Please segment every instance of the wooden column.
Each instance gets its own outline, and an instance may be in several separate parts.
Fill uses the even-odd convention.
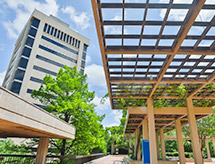
[[[132,139],[133,138],[129,137],[129,148],[128,152],[131,153],[132,153],[131,149],[130,149],[132,146]]]
[[[178,145],[179,157],[180,164],[185,164],[186,162],[184,149],[183,140],[181,125],[181,123],[180,119],[177,119],[175,123],[176,127],[177,144]]]
[[[158,164],[157,150],[156,147],[156,137],[155,126],[154,111],[153,106],[153,102],[152,98],[148,98],[147,100],[148,112],[148,119],[149,131],[149,135],[150,151],[150,155],[151,163],[154,164]]]
[[[136,157],[137,154],[137,148],[136,150],[137,144],[137,137],[138,139],[137,132],[137,128],[134,133],[135,138],[134,142],[135,140],[134,145],[134,155],[136,159],[137,155]]]
[[[205,141],[207,152],[208,159],[211,159],[210,148],[209,150],[208,140],[206,139]]]
[[[114,145],[114,143],[112,143],[111,146],[111,154],[113,155],[115,151],[113,150],[115,150]]]
[[[166,160],[166,154],[165,141],[164,134],[164,130],[162,127],[160,130],[160,137],[161,147],[162,159],[165,160]]]
[[[187,98],[187,107],[188,119],[190,131],[191,138],[193,151],[194,156],[195,164],[203,164],[203,161],[200,145],[198,131],[196,121],[192,100],[191,98]]]
[[[140,129],[138,127],[137,130],[137,145],[138,143],[137,147],[138,145],[137,150],[137,160],[141,160],[141,146],[139,138],[140,133]]]
[[[212,140],[214,151],[214,155],[215,153],[215,137],[213,137]]]
[[[142,134],[143,138],[144,139],[149,139],[148,134],[148,120],[146,119],[144,119],[142,123],[142,128],[143,136]]]
[[[47,138],[43,137],[45,138],[40,138],[39,143],[37,150],[37,152],[35,164],[45,164],[46,160],[46,156],[48,151],[49,138]]]
[[[157,152],[158,160],[160,156],[159,143],[159,133],[160,132],[156,131],[156,144]]]

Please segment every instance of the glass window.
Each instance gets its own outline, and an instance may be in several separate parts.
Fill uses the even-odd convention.
[[[14,79],[16,79],[22,81],[24,77],[25,71],[18,69],[17,69],[15,73]]]
[[[27,37],[26,44],[27,45],[31,47],[33,46],[34,40],[33,38]]]
[[[69,35],[67,35],[67,44],[69,41]]]
[[[35,37],[37,32],[37,30],[36,29],[31,27],[29,33],[29,35]]]
[[[84,43],[84,47],[83,50],[86,51],[87,51],[88,46],[85,44]]]
[[[77,47],[77,39],[75,39],[75,47]]]
[[[86,58],[86,54],[87,53],[83,52],[82,57],[83,60],[87,59]]]
[[[30,57],[31,49],[27,47],[24,47],[22,54],[23,56]]]
[[[30,80],[34,82],[41,83],[44,81],[42,80],[34,77],[30,77]]]
[[[49,34],[51,26],[49,24],[47,32]]]
[[[82,68],[86,67],[85,66],[85,61],[82,60],[81,65]]]
[[[50,35],[53,35],[54,28],[52,26]]]
[[[32,94],[33,90],[31,89],[27,89],[27,93]]]
[[[81,69],[81,75],[84,75],[84,71],[85,70]]]
[[[11,88],[10,89],[11,91],[17,94],[19,94],[21,87],[22,84],[19,82],[14,81],[12,84]]]
[[[60,40],[62,40],[63,36],[63,32],[61,32]]]
[[[66,40],[66,34],[64,34],[63,42],[64,41]]]
[[[57,29],[55,29],[54,33],[54,37],[56,37],[57,31]]]
[[[80,45],[80,41],[78,41],[78,44],[77,46],[79,49]]]
[[[58,30],[57,38],[61,37],[60,36],[60,31]]]
[[[75,39],[74,37],[72,40],[72,45],[74,45]]]
[[[45,24],[44,27],[43,31],[46,32],[47,28],[47,24]]]
[[[33,26],[37,28],[39,27],[40,20],[39,20],[35,18],[34,18],[32,22],[32,26]]]
[[[52,76],[57,76],[57,73],[51,71],[41,67],[37,66],[34,65],[33,68],[34,69],[44,73],[54,75]]]
[[[69,44],[71,44],[72,37],[70,37],[69,40]]]
[[[28,63],[28,59],[22,58],[21,58],[19,62],[19,65],[18,66],[22,68],[26,68]]]

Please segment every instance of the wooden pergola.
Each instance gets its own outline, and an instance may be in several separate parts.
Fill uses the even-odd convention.
[[[215,104],[215,92],[213,84],[215,83],[215,34],[210,32],[214,30],[215,24],[215,17],[214,13],[210,19],[202,20],[201,14],[207,11],[215,12],[215,4],[206,3],[206,0],[195,0],[185,3],[176,3],[172,0],[167,3],[157,2],[152,3],[148,0],[142,3],[130,3],[125,0],[118,0],[114,2],[103,3],[102,0],[91,0],[92,4],[101,53],[111,105],[113,109],[117,109],[120,99],[130,100],[139,99],[145,99],[147,103],[147,107],[143,107],[129,108],[125,133],[134,133],[140,137],[140,127],[143,127],[143,138],[150,138],[151,162],[157,164],[156,134],[159,129],[162,135],[166,130],[176,128],[178,138],[180,158],[180,162],[184,164],[183,144],[181,134],[181,125],[190,123],[191,139],[193,144],[193,148],[196,164],[202,163],[202,157],[198,140],[196,120],[212,114],[212,108]],[[186,106],[180,108],[176,107],[157,109],[153,106],[154,101],[161,99],[165,99],[172,100],[172,103],[180,99],[177,89],[182,83],[187,91],[186,102]],[[184,14],[182,18],[173,20],[171,14],[177,11]],[[212,101],[205,107],[198,107],[199,102],[203,103],[208,100]],[[193,35],[191,31],[196,28],[201,28],[201,32]],[[157,29],[152,33],[147,29],[155,27]],[[132,17],[132,13],[141,13]],[[127,30],[130,28],[136,29],[132,31]],[[163,17],[159,16],[162,11]],[[162,141],[163,150],[165,146]],[[137,148],[139,142],[137,138]]]

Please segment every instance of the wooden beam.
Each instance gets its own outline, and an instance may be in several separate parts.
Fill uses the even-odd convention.
[[[171,63],[171,62],[174,58],[176,54],[180,48],[181,45],[188,33],[200,11],[204,5],[205,1],[206,0],[195,0],[192,5],[194,6],[196,6],[189,10],[189,11],[184,21],[184,25],[181,27],[179,32],[178,33],[178,39],[174,41],[173,47],[172,49],[173,53],[167,60],[167,61],[164,65],[159,76],[158,81],[153,88],[150,93],[149,97],[152,97],[156,89],[161,81],[163,77],[166,72],[166,71]]]
[[[112,99],[111,96],[111,92],[109,80],[108,75],[108,68],[106,59],[107,57],[105,55],[105,48],[104,50],[105,45],[103,44],[105,44],[103,38],[102,40],[103,36],[101,26],[101,22],[99,18],[98,8],[96,7],[98,7],[97,0],[91,0],[92,6],[94,17],[96,27],[97,31],[98,38],[100,47],[100,50],[102,58],[103,65],[106,79],[106,83],[108,87],[108,89],[110,101],[111,106],[113,107]]]
[[[205,83],[202,85],[188,96],[190,99],[192,97],[202,89],[208,84],[212,82],[212,80],[213,82],[215,78],[215,74],[214,73],[207,82],[208,83]],[[213,72],[215,73],[215,71]],[[195,99],[194,97],[193,99]]]
[[[158,96],[154,98],[158,99],[180,99],[180,97],[176,96]],[[191,98],[196,99],[200,99],[198,100],[207,99],[215,99],[215,97],[210,96],[206,97],[200,97],[196,96]],[[128,96],[113,96],[112,99],[127,99],[130,97]],[[146,99],[149,97],[145,96],[133,96],[132,99]]]

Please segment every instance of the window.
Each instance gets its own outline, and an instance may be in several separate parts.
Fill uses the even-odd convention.
[[[66,38],[68,44],[69,40],[69,35],[67,35],[67,40]]]
[[[64,65],[57,62],[44,57],[39,55],[37,55],[36,58],[40,60],[44,61],[51,64],[56,65],[54,66],[64,67]]]
[[[34,40],[33,38],[29,37],[27,37],[26,44],[27,45],[31,47],[33,46]]]
[[[69,44],[71,44],[72,37],[70,37],[69,40]]]
[[[54,37],[56,37],[57,31],[57,29],[55,29],[54,33]]]
[[[77,46],[79,49],[80,45],[80,41],[79,40]]]
[[[72,58],[57,52],[48,48],[41,45],[39,45],[39,49],[40,48],[55,55],[63,58],[73,62],[76,63],[77,63],[77,60],[76,60]]]
[[[78,54],[78,51],[76,51],[68,47],[63,45],[63,44],[57,42],[45,36],[42,36],[42,40],[43,39],[47,41],[60,47],[75,54]]]
[[[30,77],[30,80],[34,82],[41,83],[44,81],[42,80],[34,77]]]
[[[47,28],[48,25],[46,24],[45,23],[43,31],[46,32]]]
[[[87,53],[83,52],[82,57],[83,60],[86,60],[86,54]]]
[[[81,69],[81,75],[84,75],[84,71],[85,70]]]
[[[63,41],[67,40],[66,39],[66,34],[64,32],[64,36]]]
[[[39,20],[35,18],[34,18],[32,22],[32,26],[33,26],[37,28],[39,27],[40,20]]]
[[[49,24],[47,32],[49,34],[51,26]]]
[[[86,52],[88,47],[85,43],[84,46],[83,50]]]
[[[60,31],[58,30],[57,38],[61,37],[60,36]]]
[[[72,41],[72,45],[74,45],[75,39],[73,37]]]
[[[77,39],[75,39],[75,47],[77,47]]]
[[[63,36],[63,32],[61,32],[60,40],[62,40]]]
[[[24,77],[25,71],[18,69],[17,69],[15,73],[14,79],[16,79],[22,81]]]
[[[31,89],[27,89],[27,93],[32,94],[33,90]]]
[[[57,73],[51,71],[41,67],[37,66],[33,66],[33,70],[34,69],[41,72],[48,74],[50,74],[54,76],[57,76]]]
[[[50,35],[53,35],[54,28],[52,26]]]
[[[86,67],[85,66],[85,61],[82,60],[81,65],[82,68]]]
[[[19,62],[18,66],[22,68],[26,68],[28,63],[28,59],[22,58],[21,58]]]
[[[22,84],[19,82],[14,81],[12,84],[11,88],[10,89],[11,91],[17,94],[19,94],[21,87]]]
[[[31,27],[29,33],[29,35],[35,37],[37,32],[37,30],[36,29]]]
[[[23,56],[30,57],[31,49],[27,47],[24,47],[22,54]]]

